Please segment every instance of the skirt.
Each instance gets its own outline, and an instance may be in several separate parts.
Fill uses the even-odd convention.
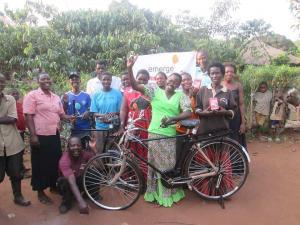
[[[236,112],[233,119],[229,121],[230,130],[234,132],[230,134],[230,138],[237,141],[240,144],[246,149],[247,149],[246,138],[246,137],[245,133],[241,134],[239,133],[241,122],[242,124],[241,115],[239,112]]]
[[[59,160],[62,154],[60,138],[59,132],[57,132],[56,135],[44,136],[38,134],[38,138],[40,145],[39,147],[31,146],[31,156],[32,174],[31,183],[33,191],[40,191],[45,189],[49,187],[56,188],[56,182],[58,178],[58,166]]]
[[[145,201],[152,202],[156,202],[160,205],[166,207],[170,207],[176,202],[180,201],[184,197],[184,193],[182,189],[172,188],[171,189],[167,188],[162,185],[161,178],[160,174],[156,172],[150,167],[148,167],[147,188],[146,192],[144,197]],[[174,168],[176,163],[176,138],[171,139],[166,139],[151,141],[150,140],[148,144],[149,148],[148,157],[148,161],[158,169],[161,171],[169,170]],[[155,134],[149,134],[149,139],[156,138],[164,137],[166,136]]]

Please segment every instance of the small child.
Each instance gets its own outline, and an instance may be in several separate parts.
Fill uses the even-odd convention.
[[[254,95],[253,99],[255,103],[254,111],[255,115],[255,119],[257,127],[257,134],[258,138],[262,140],[262,132],[265,131],[268,125],[268,120],[270,113],[270,106],[272,98],[272,92],[268,90],[268,86],[266,82],[264,81],[259,84],[259,87],[257,91]]]
[[[270,118],[271,121],[272,137],[276,142],[280,142],[280,138],[279,136],[281,132],[284,125],[286,108],[286,103],[284,100],[283,90],[278,90],[277,91],[275,94],[275,100]]]
[[[288,117],[285,124],[285,128],[293,128],[295,129],[300,127],[300,95],[298,90],[294,88],[288,91],[287,97],[288,113]]]

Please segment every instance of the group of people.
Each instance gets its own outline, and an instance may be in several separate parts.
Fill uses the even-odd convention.
[[[263,141],[267,140],[270,141],[274,140],[277,142],[281,141],[280,135],[284,130],[284,128],[295,128],[300,126],[300,100],[298,92],[296,89],[291,89],[286,92],[282,89],[276,88],[273,93],[269,90],[268,85],[266,81],[262,81],[259,85],[258,89],[255,93],[253,97],[254,107],[254,114],[255,122],[253,127],[256,129],[256,133],[259,139]],[[264,136],[262,134],[269,135],[270,133],[270,137]],[[271,132],[268,132],[269,128],[271,128]]]
[[[155,85],[149,85],[150,76],[148,71],[143,69],[134,74],[132,69],[137,57],[130,57],[127,62],[127,71],[122,73],[119,78],[106,71],[106,66],[104,62],[97,62],[94,77],[89,80],[85,92],[80,89],[80,73],[71,71],[68,78],[72,89],[60,97],[51,91],[51,76],[47,73],[40,73],[37,78],[39,88],[28,93],[23,100],[23,113],[30,136],[32,176],[31,181],[32,189],[37,192],[38,200],[44,204],[52,204],[51,198],[44,192],[49,187],[51,192],[58,192],[62,194],[63,200],[59,208],[61,213],[65,213],[71,208],[72,196],[78,201],[80,213],[88,213],[88,207],[82,195],[82,173],[85,163],[95,154],[104,152],[104,139],[113,120],[116,135],[123,133],[126,128],[128,119],[143,116],[143,120],[137,121],[136,125],[145,129],[138,134],[142,139],[166,137],[187,131],[179,124],[171,126],[166,125],[188,118],[196,118],[201,120],[197,134],[202,134],[221,129],[233,129],[232,137],[246,148],[245,133],[245,112],[243,98],[243,86],[235,80],[236,69],[233,64],[214,63],[208,66],[208,54],[204,51],[198,51],[196,59],[197,69],[194,81],[190,73],[173,73],[168,76],[160,71],[155,77]],[[12,185],[15,203],[24,206],[30,205],[30,201],[26,201],[21,192],[21,186],[24,144],[15,125],[22,115],[18,117],[15,100],[12,96],[3,94],[6,80],[4,76],[0,74],[0,136],[1,140],[0,151],[0,182],[4,179],[5,171],[10,178]],[[172,169],[180,159],[182,143],[179,139],[162,139],[158,141],[148,143],[149,152],[142,146],[134,145],[130,148],[162,171]],[[180,189],[169,189],[163,186],[157,173],[144,165],[140,165],[142,171],[147,182],[147,189],[143,199],[149,202],[155,202],[162,206],[169,207],[184,197],[184,191]],[[62,154],[59,131],[61,120],[73,122],[72,136],[68,141],[68,150]],[[103,131],[94,133],[87,146],[82,145],[81,139],[90,134],[89,130],[92,126]],[[96,198],[106,198],[98,193]],[[93,118],[94,124],[88,118]]]

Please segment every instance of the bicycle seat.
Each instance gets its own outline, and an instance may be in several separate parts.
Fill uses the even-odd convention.
[[[181,126],[187,129],[191,129],[196,127],[200,124],[200,120],[198,119],[185,119],[187,120],[182,120],[178,122],[180,126]]]

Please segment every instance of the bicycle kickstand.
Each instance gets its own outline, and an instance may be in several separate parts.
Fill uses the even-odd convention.
[[[219,190],[220,184],[223,176],[224,175],[220,174],[217,181],[216,188],[217,194],[221,194]],[[218,202],[223,210],[224,208],[225,210],[225,204],[224,200],[223,195],[221,195],[218,201]]]
[[[220,198],[218,201],[222,209],[225,209],[225,204],[224,199],[222,194]],[[218,190],[219,192],[219,189]]]

